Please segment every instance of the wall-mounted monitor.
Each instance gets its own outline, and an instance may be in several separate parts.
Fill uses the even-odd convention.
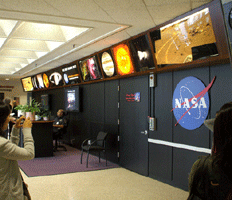
[[[134,68],[130,54],[130,52],[129,48],[127,44],[121,44],[113,48],[113,52],[115,61],[116,62],[117,70],[119,75],[124,75],[131,74],[135,72]]]
[[[28,77],[21,79],[22,84],[23,88],[23,90],[26,92],[31,91],[35,90],[34,89],[32,82],[31,77]]]
[[[78,86],[74,86],[76,87],[65,88],[65,110],[71,112],[79,112],[80,110],[80,93],[79,88]]]
[[[63,67],[62,69],[63,77],[65,85],[67,85],[79,83],[81,82],[80,77],[80,75],[77,68],[77,65],[73,65],[71,66]]]
[[[217,48],[216,41],[211,18],[209,8],[204,9],[199,11],[181,19],[160,28],[160,30],[156,30],[150,33],[155,51],[155,55],[158,67],[162,67],[166,65],[170,65],[187,63],[191,62],[196,59],[202,59],[207,58],[213,56],[218,56],[218,52]]]
[[[41,105],[42,109],[50,110],[50,99],[51,101],[50,96],[49,94],[43,94],[45,95],[41,95]]]
[[[101,62],[102,67],[104,75],[107,77],[111,77],[116,75],[116,71],[115,66],[112,55],[110,51],[106,51],[104,52],[99,54],[99,55]]]
[[[151,49],[149,43],[148,37],[146,34],[135,39],[130,41],[130,46],[132,54],[133,59],[135,64],[136,70],[136,71],[140,72],[141,71],[145,71],[150,69],[154,69],[155,67],[152,55]]]

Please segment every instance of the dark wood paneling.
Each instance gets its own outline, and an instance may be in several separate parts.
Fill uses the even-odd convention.
[[[89,93],[88,94],[90,98],[90,117],[90,121],[93,122],[104,123],[104,82],[101,82],[96,84],[92,84],[90,85],[91,89],[91,92]]]
[[[119,108],[118,110],[119,94],[118,89],[119,81],[117,80],[113,80],[115,81],[111,81],[105,82],[105,105],[104,109],[105,121],[104,131],[108,133],[109,134],[107,140],[107,154],[108,158],[114,162],[118,162],[117,152],[119,151],[118,146],[118,134],[119,136],[118,129],[118,118]]]
[[[150,143],[149,144],[149,176],[156,179],[171,183],[172,179],[172,147],[161,145]]]
[[[187,191],[188,189],[188,180],[189,174],[194,163],[198,158],[198,156],[205,156],[209,154],[207,154],[191,151],[186,150],[177,148],[173,148],[173,185],[176,185],[181,188]]]

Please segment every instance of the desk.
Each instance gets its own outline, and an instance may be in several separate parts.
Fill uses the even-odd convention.
[[[53,126],[53,121],[32,121],[33,124],[32,129],[32,135],[34,140],[35,146],[35,157],[48,157],[53,156],[53,140],[52,136]]]

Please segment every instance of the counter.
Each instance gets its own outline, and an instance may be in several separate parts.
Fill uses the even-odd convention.
[[[53,156],[53,140],[52,136],[53,126],[53,121],[32,121],[33,124],[32,129],[32,135],[34,140],[35,146],[35,157],[48,157]]]

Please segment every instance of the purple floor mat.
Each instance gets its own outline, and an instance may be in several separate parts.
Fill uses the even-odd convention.
[[[67,146],[68,151],[62,151],[54,152],[54,157],[34,158],[33,160],[23,161],[18,161],[19,166],[24,172],[28,177],[40,176],[53,175],[69,173],[78,172],[82,172],[89,171],[106,169],[119,167],[118,165],[109,161],[107,161],[107,167],[105,159],[101,159],[101,161],[99,164],[99,158],[95,156],[91,155],[89,155],[88,169],[87,167],[86,169],[86,163],[87,153],[84,152],[83,157],[82,164],[80,164],[81,152],[81,151],[74,148],[70,147]]]

